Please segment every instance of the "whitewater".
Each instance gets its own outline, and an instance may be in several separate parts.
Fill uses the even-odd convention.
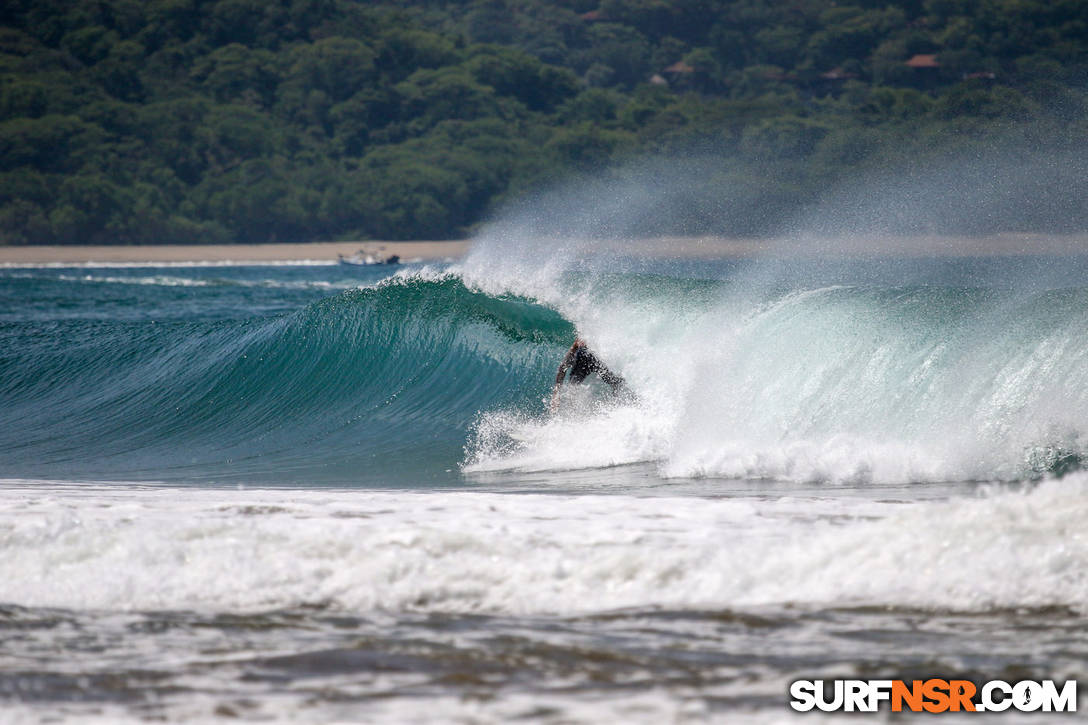
[[[569,236],[526,239],[496,228],[460,263],[386,270],[316,265],[0,268],[0,708],[14,722],[217,721],[227,719],[320,722],[774,722],[792,720],[786,693],[792,679],[840,676],[1071,679],[1088,677],[1088,472],[1081,470],[1088,451],[1088,261],[1078,257],[807,257],[785,246],[761,259],[645,258]],[[577,333],[627,382],[629,393],[614,397],[602,383],[564,388],[559,412],[547,412],[556,366]]]

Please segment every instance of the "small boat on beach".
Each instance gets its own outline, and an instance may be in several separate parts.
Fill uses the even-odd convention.
[[[390,265],[396,265],[400,264],[400,257],[395,254],[390,255],[378,254],[364,250],[360,250],[353,255],[346,257],[342,254],[338,255],[339,264],[347,266],[367,266]]]

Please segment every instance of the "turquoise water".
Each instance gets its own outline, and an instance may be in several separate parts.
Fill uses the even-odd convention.
[[[677,262],[601,272],[568,271],[520,290],[521,275],[486,291],[471,271],[414,268],[392,277],[382,268],[343,271],[335,266],[104,268],[12,268],[0,270],[0,477],[389,487],[456,486],[489,471],[597,469],[617,464],[648,464],[654,476],[746,479],[910,481],[1023,479],[1080,465],[1083,415],[1088,414],[1088,362],[1079,343],[1088,333],[1088,288],[1067,285],[1085,265],[1077,260],[935,260],[794,267]],[[612,410],[599,394],[573,402],[557,420],[544,415],[551,377],[577,326],[590,331],[611,361],[629,377],[641,403]],[[588,450],[579,453],[565,431],[577,428]]]
[[[0,330],[3,424],[0,436],[0,475],[43,478],[408,486],[453,483],[469,423],[477,409],[527,402],[543,393],[548,371],[574,328],[552,311],[512,297],[495,298],[468,290],[459,280],[427,281],[410,278],[375,288],[384,271],[340,272],[338,267],[24,269],[0,271],[3,313]],[[501,346],[503,358],[479,354],[484,346]]]
[[[906,259],[729,261],[597,259],[485,240],[457,266],[350,269],[329,265],[0,268],[0,703],[16,722],[214,721],[230,718],[303,721],[772,722],[788,719],[787,684],[798,677],[1085,679],[1088,586],[1088,458],[1088,262],[1081,258]],[[616,398],[600,383],[564,391],[558,413],[547,412],[551,381],[576,329],[628,383],[631,394]]]

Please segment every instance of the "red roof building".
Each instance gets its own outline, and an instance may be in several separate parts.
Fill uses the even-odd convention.
[[[916,54],[904,63],[911,68],[919,69],[938,68],[940,65],[935,54]]]
[[[696,69],[680,60],[679,62],[673,64],[664,69],[663,73],[678,74],[686,74],[693,73]]]

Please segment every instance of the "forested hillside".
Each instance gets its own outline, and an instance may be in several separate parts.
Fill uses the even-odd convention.
[[[7,0],[0,17],[0,243],[177,243],[439,238],[461,236],[505,200],[582,175],[607,176],[631,160],[655,156],[699,161],[707,182],[693,206],[721,204],[716,190],[728,187],[734,214],[692,213],[683,230],[752,235],[769,231],[787,211],[812,202],[832,183],[861,171],[925,156],[1010,143],[1083,153],[1088,130],[1088,3],[1083,0],[916,0],[912,2],[703,0],[492,0],[379,3],[330,0]],[[1037,227],[1069,224],[1040,218]]]

